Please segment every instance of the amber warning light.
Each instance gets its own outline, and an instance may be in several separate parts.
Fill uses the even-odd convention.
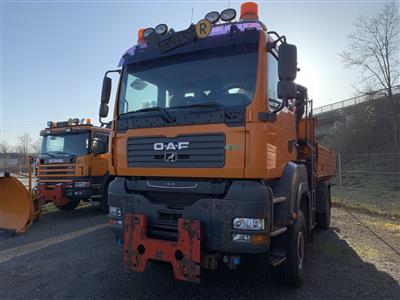
[[[257,3],[253,2],[246,2],[242,4],[240,10],[240,20],[257,20],[259,19],[258,14],[258,7]]]

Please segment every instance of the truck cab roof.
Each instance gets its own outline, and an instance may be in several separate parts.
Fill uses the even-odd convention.
[[[192,24],[187,29],[176,32],[169,32],[161,36],[155,37],[155,32],[152,39],[147,39],[140,41],[134,46],[130,48],[123,54],[118,66],[121,67],[132,63],[180,54],[224,45],[254,42],[258,42],[259,32],[266,29],[265,25],[259,21],[241,21],[235,22],[212,25],[211,30],[206,38],[200,38],[196,36],[196,25]]]

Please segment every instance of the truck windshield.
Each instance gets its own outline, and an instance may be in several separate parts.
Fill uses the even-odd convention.
[[[47,135],[43,137],[41,149],[41,156],[48,154],[53,155],[64,155],[68,156],[77,155],[83,155],[88,154],[89,150],[89,133],[69,133],[67,134],[61,134]]]
[[[181,107],[207,107],[200,104],[217,103],[216,108],[220,105],[227,108],[235,106],[247,106],[253,99],[256,84],[258,55],[256,44],[251,44],[238,47],[231,47],[216,48],[177,55],[165,58],[161,58],[129,65],[124,70],[121,85],[119,103],[119,113],[124,114],[152,108],[165,108],[169,109]]]

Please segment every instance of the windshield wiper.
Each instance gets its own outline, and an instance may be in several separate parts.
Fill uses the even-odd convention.
[[[227,108],[227,107],[222,104],[218,102],[205,102],[203,103],[198,103],[187,106],[190,107],[219,107],[225,114],[228,119],[232,119],[235,118],[235,115],[232,114]]]
[[[54,155],[46,152],[41,152],[43,153],[39,153],[39,155],[47,155],[51,157],[56,157]]]
[[[169,123],[175,122],[176,121],[175,117],[171,116],[166,110],[166,109],[161,107],[155,106],[157,107],[153,107],[145,108],[134,111],[135,113],[138,112],[146,112],[157,111],[161,112],[165,120]]]

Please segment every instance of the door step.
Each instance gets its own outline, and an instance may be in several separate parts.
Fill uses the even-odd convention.
[[[287,231],[287,227],[276,227],[278,228],[273,228],[273,231],[271,231],[270,236],[273,237],[277,236]]]
[[[276,196],[278,197],[273,197],[273,204],[276,204],[281,203],[286,201],[288,199],[284,196]]]
[[[286,256],[280,255],[272,255],[270,258],[271,264],[274,268],[275,267],[279,265],[285,261],[286,260]]]

